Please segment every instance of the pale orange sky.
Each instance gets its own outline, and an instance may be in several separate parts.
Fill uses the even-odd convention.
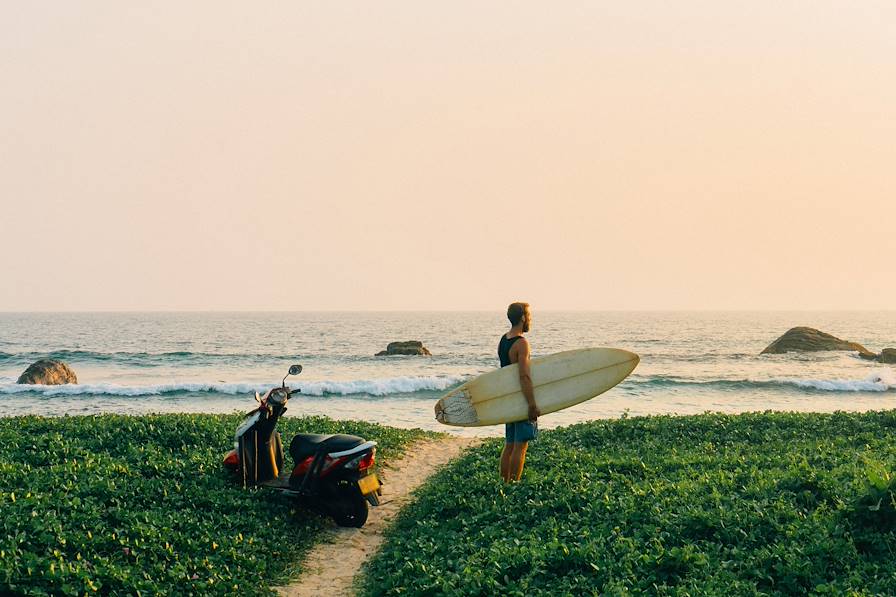
[[[896,296],[896,2],[792,2],[736,3],[702,2],[516,2],[257,4],[210,2],[1,3],[0,19],[0,310],[125,310],[502,309],[510,300],[527,300],[539,309],[893,309]]]

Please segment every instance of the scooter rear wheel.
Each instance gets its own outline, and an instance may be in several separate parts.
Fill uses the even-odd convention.
[[[367,520],[369,511],[367,501],[361,493],[356,484],[348,480],[340,480],[335,487],[336,498],[329,506],[329,514],[339,526],[359,528],[363,527]]]

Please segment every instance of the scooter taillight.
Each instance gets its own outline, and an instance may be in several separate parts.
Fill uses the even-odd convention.
[[[375,462],[375,454],[376,448],[371,448],[370,452],[364,455],[358,462],[358,470],[361,471],[366,470],[374,466]]]

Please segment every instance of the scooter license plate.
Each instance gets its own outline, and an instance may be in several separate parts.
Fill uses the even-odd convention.
[[[375,474],[370,474],[358,480],[358,485],[362,494],[362,496],[376,491],[380,486],[380,482]]]

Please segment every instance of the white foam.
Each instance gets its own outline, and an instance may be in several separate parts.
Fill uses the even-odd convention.
[[[884,392],[896,389],[896,372],[892,369],[880,369],[874,371],[863,380],[852,380],[836,379],[828,380],[806,379],[794,379],[782,378],[771,380],[775,382],[810,389],[837,392]]]
[[[48,386],[24,384],[0,383],[0,394],[13,394],[30,393],[46,396],[102,395],[136,397],[141,396],[154,396],[178,393],[216,393],[232,395],[249,394],[266,391],[278,382],[267,384],[256,382],[224,383],[208,383],[196,382],[130,386],[106,383],[100,384],[79,384]],[[314,396],[335,395],[352,395],[365,394],[375,396],[422,391],[444,390],[464,380],[456,376],[422,376],[346,381],[314,381],[296,384],[291,387],[300,389],[303,394]]]
[[[308,382],[297,385],[305,395],[321,396],[330,394],[345,395],[365,394],[375,396],[382,396],[399,393],[411,393],[419,391],[440,391],[462,382],[465,378],[454,376],[430,376],[412,377],[401,377],[369,380],[347,381],[330,381]]]

